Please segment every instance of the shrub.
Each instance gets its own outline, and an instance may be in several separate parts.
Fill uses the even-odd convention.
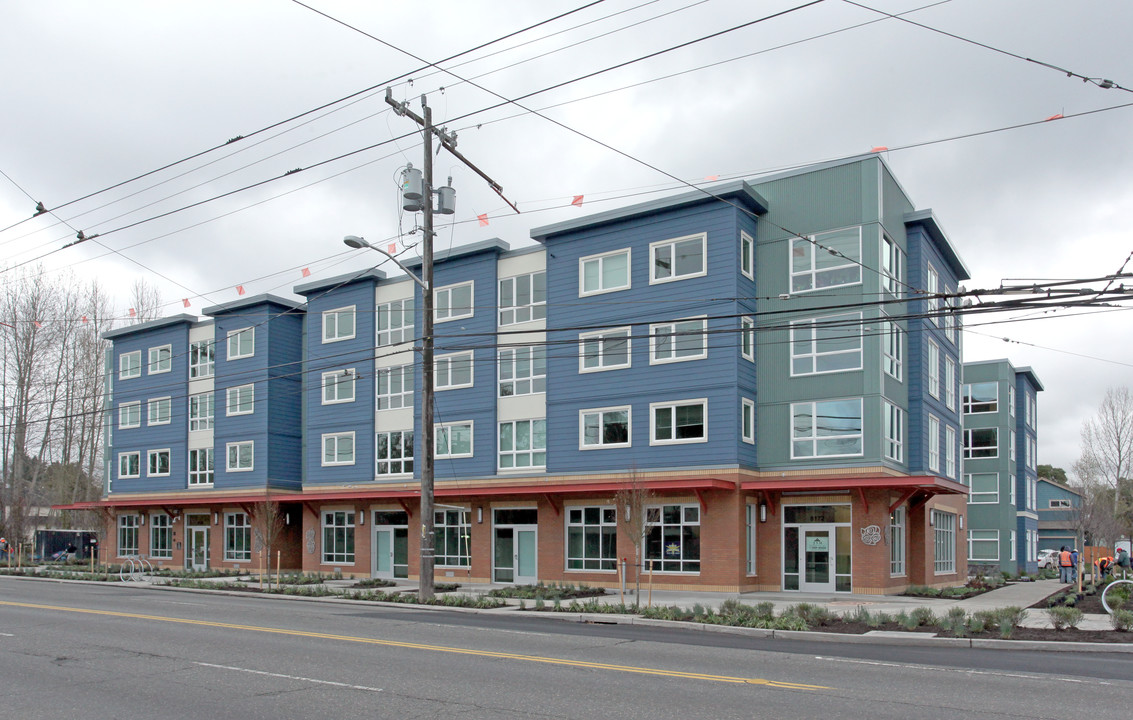
[[[823,625],[829,622],[833,617],[831,612],[823,606],[816,605],[809,603],[800,603],[789,608],[784,612],[784,616],[793,615],[803,621],[807,626],[811,627]]]
[[[1114,611],[1110,618],[1114,630],[1121,632],[1128,632],[1133,629],[1133,611],[1123,609],[1119,609]]]
[[[1047,611],[1052,627],[1056,630],[1064,630],[1068,628],[1076,629],[1083,619],[1083,614],[1081,610],[1073,607],[1062,606],[1049,608]]]
[[[907,630],[913,630],[921,625],[918,618],[914,613],[902,613],[903,617],[901,621],[902,626]]]
[[[872,616],[868,609],[863,605],[858,605],[854,612],[848,615],[844,616],[844,620],[849,622],[866,624],[868,627],[873,620]]]
[[[928,626],[936,624],[936,617],[930,608],[915,608],[910,615],[910,619],[916,621],[917,626]]]
[[[1026,618],[1028,614],[1028,610],[1015,606],[1003,607],[997,611],[999,625],[1001,633],[1005,625],[1013,630],[1014,628],[1019,627]]]
[[[966,635],[967,627],[967,615],[962,607],[952,607],[948,611],[945,617],[941,619],[940,626],[954,635],[958,637],[962,637]]]

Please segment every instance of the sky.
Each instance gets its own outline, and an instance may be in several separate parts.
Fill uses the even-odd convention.
[[[11,0],[0,6],[0,215],[0,237],[0,265],[105,284],[126,322],[130,285],[140,277],[157,286],[169,315],[235,300],[237,287],[289,296],[307,267],[315,279],[367,268],[377,256],[341,245],[349,233],[413,252],[413,216],[399,211],[396,178],[407,161],[420,165],[420,139],[411,120],[390,113],[384,88],[419,112],[425,94],[436,123],[456,132],[459,150],[496,181],[521,212],[516,214],[477,176],[445,152],[435,160],[438,177],[453,176],[458,212],[438,224],[437,250],[499,236],[514,248],[530,245],[529,229],[689,189],[681,183],[745,177],[868,152],[877,146],[918,209],[932,209],[973,275],[968,289],[1101,277],[1119,272],[1133,249],[1125,218],[1133,216],[1133,106],[1133,56],[1127,49],[1133,4],[1119,0],[1073,3],[1051,0],[818,0],[542,0],[440,0],[427,4],[322,0],[196,0],[192,2]],[[1069,469],[1080,454],[1080,431],[1111,387],[1129,385],[1133,341],[1126,308],[973,317],[964,333],[964,361],[1004,358],[1033,369],[1046,388],[1039,396],[1039,462]],[[65,249],[79,231],[103,236]],[[1105,89],[1079,78],[1109,79],[1120,87]],[[40,200],[52,213],[28,220]],[[350,95],[350,100],[280,123]]]

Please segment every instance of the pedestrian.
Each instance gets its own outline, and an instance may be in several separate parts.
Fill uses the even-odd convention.
[[[1060,582],[1064,584],[1068,584],[1072,582],[1071,577],[1073,564],[1072,563],[1072,555],[1067,546],[1062,546],[1059,554]]]
[[[1071,577],[1071,583],[1077,583],[1078,579],[1079,555],[1078,549],[1074,548],[1071,551],[1072,568]]]
[[[1097,559],[1094,564],[1095,568],[1094,578],[1095,584],[1104,581],[1105,577],[1111,573],[1115,562],[1113,556],[1104,556]]]
[[[0,551],[6,555],[10,553],[10,547],[6,538],[0,536]]]
[[[1117,550],[1115,560],[1116,565],[1122,569],[1123,577],[1130,568],[1131,564],[1130,555],[1124,547],[1119,547]]]

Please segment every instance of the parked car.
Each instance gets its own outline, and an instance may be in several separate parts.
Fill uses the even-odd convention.
[[[1039,569],[1049,568],[1056,569],[1058,566],[1058,557],[1059,551],[1051,549],[1039,550],[1037,561]]]

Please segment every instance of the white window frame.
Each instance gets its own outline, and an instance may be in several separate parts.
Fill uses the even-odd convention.
[[[215,373],[215,341],[209,339],[191,342],[189,349],[189,379],[199,379],[213,377]]]
[[[845,457],[861,457],[864,453],[864,418],[862,398],[841,398],[839,399],[794,403],[790,404],[789,428],[789,441],[791,445],[791,459],[815,459]],[[846,433],[835,436],[819,436],[816,431],[818,412],[818,406],[844,402],[857,403],[858,411],[859,427],[857,433]],[[821,454],[817,452],[819,440],[832,440],[833,439],[856,440],[858,445],[858,451],[853,453]],[[811,434],[804,436],[795,436],[794,418],[797,413],[796,408],[801,410],[809,408],[811,419]],[[814,451],[808,454],[796,454],[796,444],[801,442],[809,442]]]
[[[474,387],[474,351],[469,350],[450,354],[436,355],[434,362],[435,391],[440,391]],[[462,363],[467,360],[468,374],[468,382],[452,383],[453,368],[456,363]]]
[[[118,453],[118,479],[126,479],[138,478],[141,476],[140,461],[140,451],[130,451],[128,452],[122,452]],[[123,474],[123,461],[127,461],[132,457],[135,470],[133,473],[129,473],[127,467],[127,472]]]
[[[233,360],[253,357],[255,350],[255,326],[247,327],[227,332],[227,349],[226,360]],[[241,348],[245,343],[245,338],[249,339],[248,345],[251,347],[245,352],[241,352]]]
[[[579,409],[579,450],[585,450],[620,448],[632,447],[632,406],[624,405],[598,408]],[[606,414],[625,412],[626,416],[626,441],[608,443],[602,441],[605,436],[603,429],[606,424]],[[598,416],[599,432],[598,442],[592,443],[586,443],[586,420],[588,416]]]
[[[354,431],[326,433],[321,434],[321,446],[322,450],[321,463],[322,467],[343,466],[351,466],[355,464],[357,450]],[[348,440],[349,442],[349,452],[347,459],[340,459],[341,445]],[[328,451],[332,459],[328,461]]]
[[[141,355],[141,350],[126,352],[119,354],[119,379],[123,380],[141,377],[142,372]]]
[[[438,324],[473,317],[475,310],[475,291],[474,280],[439,287],[434,290],[434,323]],[[460,306],[459,313],[455,310],[452,304],[452,296],[454,292],[465,287],[469,287],[469,304],[467,308]],[[447,297],[442,307],[441,297]]]
[[[121,403],[119,407],[118,429],[128,429],[141,427],[141,422],[142,414],[140,401]]]
[[[934,415],[929,414],[928,419],[928,467],[931,472],[939,473],[941,466],[940,439],[941,429],[941,420]]]
[[[939,313],[941,306],[941,298],[935,297],[939,292],[940,284],[939,273],[932,264],[928,264],[926,272],[926,301],[927,313],[930,319],[937,327],[941,326],[941,318]]]
[[[376,432],[375,437],[375,475],[384,477],[404,475],[409,476],[413,475],[415,463],[414,446],[416,440],[413,429]],[[401,455],[395,459],[392,455],[392,450],[394,446],[393,437],[400,436]],[[382,435],[386,437],[387,457],[383,457],[380,452]],[[406,446],[406,437],[408,437],[410,445],[409,454],[405,454]],[[383,463],[387,466],[384,471],[381,467]],[[395,466],[400,469],[394,471]]]
[[[380,411],[414,407],[414,390],[415,370],[413,364],[401,365],[377,369],[377,379],[375,383],[376,401],[376,409]],[[391,391],[395,377],[400,383],[400,389],[395,392]],[[383,392],[383,381],[385,386],[385,392]]]
[[[168,447],[161,449],[155,449],[147,451],[147,477],[166,477],[170,476],[171,470],[171,451]],[[165,459],[164,465],[165,469],[163,473],[160,469],[162,455]],[[157,470],[154,469],[155,463],[155,458],[157,463]]]
[[[497,318],[498,326],[501,327],[546,319],[546,270],[537,271],[499,279],[498,284],[499,305]],[[518,304],[518,290],[522,279],[526,279],[530,303]],[[540,294],[537,288],[537,276],[542,276],[542,289]],[[511,297],[511,304],[505,304],[505,297],[509,293]]]
[[[742,275],[750,279],[754,280],[754,240],[751,235],[745,231],[741,231],[739,248],[740,256],[740,268]]]
[[[207,448],[198,448],[190,449],[188,453],[188,468],[187,483],[189,487],[211,487],[214,483],[215,475],[214,452],[212,447]],[[200,467],[202,454],[204,458],[204,468]]]
[[[630,326],[624,326],[579,334],[579,373],[601,372],[632,367],[632,332]],[[624,363],[606,365],[605,360],[607,356],[606,347],[607,342],[624,340],[626,346]],[[595,356],[599,364],[591,368],[586,366],[587,356],[586,350],[588,341],[597,341],[598,352]]]
[[[927,350],[926,371],[928,386],[928,391],[931,396],[937,399],[941,399],[940,376],[940,347],[932,340],[926,340],[926,346]]]
[[[698,574],[703,566],[704,547],[701,541],[703,537],[700,531],[703,519],[700,505],[696,503],[665,503],[665,504],[646,506],[646,538],[650,535],[654,527],[679,527],[681,531],[678,536],[682,538],[681,547],[681,558],[674,559],[650,557],[649,548],[653,545],[647,539],[644,554],[646,559],[655,563],[661,568],[657,572],[668,574]],[[684,557],[684,547],[683,539],[686,527],[696,527],[698,553],[695,559]],[[679,507],[680,520],[675,523],[664,522],[665,508]],[[679,565],[677,569],[664,569],[667,563]],[[695,520],[689,520],[689,516],[695,516]],[[695,569],[690,568],[695,563]]]
[[[356,401],[356,387],[357,373],[353,367],[340,370],[325,372],[321,374],[322,392],[321,405],[349,403]],[[345,387],[348,391],[348,395],[343,391]]]
[[[955,428],[946,425],[945,430],[945,440],[946,444],[945,451],[945,473],[947,477],[955,480],[957,476],[957,437]]]
[[[751,362],[755,363],[755,321],[753,317],[749,316],[741,316],[740,321],[741,343],[741,356],[745,359]]]
[[[194,394],[189,396],[188,425],[189,432],[195,432],[213,430],[215,422],[215,398],[212,392]]]
[[[255,387],[253,382],[249,384],[236,386],[226,388],[226,416],[248,415],[254,413],[255,405]],[[246,401],[250,408],[246,410],[240,409],[245,403],[245,393],[249,393]]]
[[[162,374],[171,372],[172,366],[172,345],[168,344],[165,345],[152,347],[148,349],[147,375]]]
[[[1013,385],[1008,385],[1009,395],[1009,416],[1013,418],[1016,416],[1016,410],[1015,406],[1016,402],[1016,391]]]
[[[844,313],[840,314],[819,316],[792,321],[790,327],[791,376],[796,377],[860,371],[863,367],[862,313]],[[829,338],[820,338],[820,332],[831,329],[838,331],[841,327],[846,327],[847,336],[841,340],[856,340],[857,347],[848,350],[820,351],[819,342],[829,342]],[[823,359],[857,355],[857,365],[852,367],[819,370],[819,364]],[[800,360],[809,361],[810,370],[796,371],[796,363]],[[798,351],[799,345],[811,347],[809,351]],[[806,336],[798,340],[796,336],[800,332]]]
[[[968,549],[967,553],[969,562],[980,563],[991,563],[999,561],[1001,552],[999,530],[997,529],[969,529],[967,532],[967,541]],[[974,551],[978,543],[981,546],[987,545],[988,546],[995,545],[994,557],[976,557]],[[976,537],[977,534],[981,536],[978,540]]]
[[[906,575],[907,546],[906,515],[906,508],[902,506],[897,508],[890,513],[889,531],[890,547],[890,577],[902,577]]]
[[[968,504],[998,504],[1000,495],[1000,475],[995,472],[976,472],[965,474],[965,484],[969,489]],[[977,477],[986,479],[981,489],[977,490],[974,484]],[[985,489],[990,484],[993,490]],[[1012,478],[1012,487],[1014,482]]]
[[[620,291],[630,289],[632,284],[632,251],[629,247],[579,258],[579,275],[578,279],[579,297],[583,297]],[[604,266],[608,258],[625,255],[625,284],[606,287],[603,283],[604,275]],[[598,288],[589,291],[585,289],[585,269],[588,264],[594,262],[598,263]]]
[[[701,277],[707,275],[707,232],[703,232],[654,242],[649,245],[649,285],[660,284]],[[677,245],[686,244],[699,241],[701,263],[698,271],[676,275],[676,262],[675,258]],[[658,277],[657,252],[664,248],[670,248],[671,258],[670,277]]]
[[[708,398],[698,398],[676,401],[650,403],[650,445],[669,445],[703,443],[708,442]],[[676,416],[679,408],[701,407],[701,419],[702,435],[698,437],[684,438],[677,438],[677,423]],[[658,412],[668,411],[670,415],[670,428],[674,437],[667,439],[661,439],[657,438],[658,426]]]
[[[376,345],[380,347],[400,344],[413,341],[415,337],[415,301],[413,297],[378,304],[376,314]],[[393,321],[396,316],[398,325],[394,326]],[[387,327],[382,328],[383,322]]]
[[[1008,458],[1010,462],[1015,462],[1017,455],[1016,432],[1013,428],[1009,432],[1009,454]]]
[[[884,421],[883,436],[883,457],[898,463],[904,463],[905,414],[904,410],[892,402],[883,401],[883,415]]]
[[[904,333],[898,323],[882,315],[882,331],[881,335],[883,363],[884,372],[900,382],[903,378]]]
[[[904,283],[904,272],[906,265],[905,251],[888,235],[882,234],[881,241],[882,280],[883,288],[899,298],[903,295],[901,290]]]
[[[956,573],[956,514],[933,509],[931,516],[934,532],[934,575]]]
[[[147,400],[147,414],[146,421],[147,426],[167,425],[171,423],[172,409],[172,399],[170,395],[165,397],[153,398]],[[164,417],[162,411],[163,406],[165,410]]]
[[[324,565],[355,565],[357,548],[356,527],[356,513],[352,510],[345,510],[323,509],[320,513],[320,527],[321,531],[320,563]],[[338,530],[342,531],[342,547],[338,546],[338,541],[335,537]],[[328,530],[333,543],[327,543]],[[353,551],[348,549],[351,545],[355,546]]]
[[[755,444],[755,404],[753,400],[745,397],[741,398],[741,415],[740,419],[741,441],[750,444]]]
[[[226,472],[248,472],[253,471],[255,466],[254,457],[254,441],[238,441],[226,443]],[[249,464],[245,467],[240,464],[240,452],[246,446],[250,452]],[[237,463],[233,464],[233,450],[236,451],[235,459]]]
[[[791,239],[790,252],[788,259],[788,284],[791,294],[798,294],[826,290],[832,288],[860,285],[862,281],[861,267],[862,255],[862,230],[861,226],[843,228]],[[852,230],[857,232],[857,258],[847,258],[848,262],[838,265],[819,269],[815,260],[819,253],[829,254],[827,247],[820,238]],[[854,269],[855,278],[847,282],[818,285],[818,274],[849,269]],[[801,248],[802,256],[808,258],[807,269],[795,271],[794,257]],[[810,278],[809,287],[797,288],[795,282],[796,278]],[[842,257],[846,257],[844,253],[838,252]]]
[[[533,346],[515,346],[501,348],[498,353],[497,391],[498,397],[513,397],[545,393],[547,373],[546,345],[535,345]],[[526,365],[527,375],[519,375],[520,368]]]
[[[745,570],[747,576],[756,576],[758,567],[757,558],[758,544],[757,540],[759,521],[759,504],[748,502],[745,506],[745,540],[746,562]]]
[[[667,323],[651,324],[649,328],[650,336],[650,365],[664,364],[691,361],[707,358],[708,350],[707,319],[705,315],[700,317],[686,318]],[[698,354],[678,356],[678,337],[689,337],[700,336],[700,348]],[[667,357],[658,357],[660,341],[667,337],[671,355]],[[692,330],[694,324],[699,326],[699,330]]]
[[[567,506],[564,510],[566,516],[565,523],[565,562],[564,571],[569,572],[590,572],[613,573],[617,571],[617,508],[612,505],[583,505],[581,506]],[[586,550],[589,545],[586,541],[587,536],[596,536],[598,552],[596,556],[588,556]],[[572,555],[572,529],[581,539],[581,553]],[[597,519],[587,520],[588,511],[597,511]]]
[[[357,317],[355,304],[338,308],[322,311],[322,343],[338,342],[355,338],[357,331]],[[351,328],[349,334],[340,333],[341,321],[342,317],[349,317]]]
[[[1010,550],[1009,557],[1010,561],[1016,561],[1017,556],[1016,543],[1017,534],[1015,530],[1010,530],[1009,533]]]
[[[466,458],[474,456],[474,420],[461,421],[435,424],[434,438],[435,452],[435,458]],[[460,453],[451,453],[451,429],[457,427],[468,427],[468,451]],[[447,439],[447,449],[443,451],[439,446],[443,437]]]
[[[118,516],[116,545],[117,557],[124,557],[138,554],[140,550],[140,516],[136,514],[126,514]],[[132,537],[132,544],[123,543],[123,539]]]
[[[955,411],[957,407],[956,372],[956,363],[949,355],[945,355],[945,372],[944,376],[945,388],[945,404],[948,409]]]
[[[967,428],[963,430],[964,436],[964,452],[963,456],[965,460],[976,459],[993,459],[999,457],[998,428],[992,427],[990,428]],[[973,455],[976,449],[972,444],[973,434],[977,432],[983,432],[988,431],[995,433],[995,446],[980,448],[983,453],[990,449],[992,454]]]
[[[161,559],[171,559],[173,555],[173,538],[172,519],[167,513],[152,513],[150,517],[150,558]]]
[[[985,414],[989,414],[998,412],[999,399],[998,395],[999,391],[999,384],[995,381],[985,381],[981,382],[965,383],[962,401],[963,403],[963,413],[966,415]],[[972,388],[978,385],[991,385],[995,387],[995,406],[990,409],[973,410],[976,406],[983,407],[990,405],[989,401],[974,402],[972,398]]]
[[[522,420],[502,421],[497,424],[497,467],[500,472],[522,472],[534,469],[546,469],[547,443],[546,418],[537,418]],[[518,449],[516,440],[519,436],[519,428],[520,424],[528,424],[528,431],[529,447],[525,449]],[[505,450],[503,446],[504,442],[503,434],[505,426],[511,426],[511,450]],[[537,447],[536,442],[537,434],[536,430],[538,424],[542,426],[542,447]],[[517,464],[522,456],[526,456],[530,464],[524,465]],[[510,464],[505,463],[505,457],[512,459]]]
[[[244,512],[233,511],[224,513],[224,561],[242,562],[250,561],[252,557],[253,536],[251,518]],[[238,543],[232,541],[237,537],[241,537],[246,542]],[[236,547],[243,544],[244,548]]]

